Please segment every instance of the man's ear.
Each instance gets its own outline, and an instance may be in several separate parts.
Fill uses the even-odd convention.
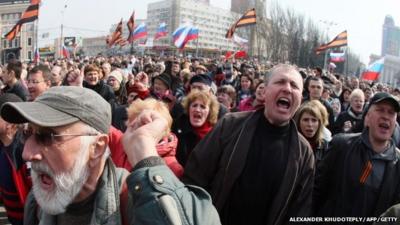
[[[90,152],[89,156],[90,160],[89,166],[93,166],[97,164],[102,158],[106,151],[109,141],[109,139],[107,135],[106,134],[102,134],[98,136],[95,142],[93,142],[90,146]]]

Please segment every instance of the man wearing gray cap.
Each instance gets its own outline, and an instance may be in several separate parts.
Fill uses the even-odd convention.
[[[134,171],[130,174],[125,170],[115,167],[109,156],[108,141],[108,133],[111,122],[111,107],[100,95],[89,89],[78,87],[52,87],[32,102],[6,103],[1,110],[1,116],[7,121],[13,123],[29,123],[32,129],[32,134],[26,141],[22,157],[27,161],[31,161],[33,190],[29,195],[25,208],[24,224],[190,224],[219,224],[219,219],[208,195],[203,189],[186,187],[177,179],[158,156],[155,147],[163,135],[161,131],[168,123],[156,113],[149,110],[143,113],[129,125],[123,140],[124,148]]]
[[[376,94],[370,99],[370,104],[365,113],[365,127],[362,133],[336,135],[331,142],[327,155],[318,166],[316,176],[314,189],[313,204],[315,213],[319,216],[338,217],[377,217],[392,205],[400,202],[400,161],[400,152],[393,141],[392,137],[396,124],[396,120],[397,114],[400,110],[400,105],[396,99],[388,93],[381,92]]]

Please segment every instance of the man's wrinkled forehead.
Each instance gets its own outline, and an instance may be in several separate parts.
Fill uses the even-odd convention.
[[[286,67],[279,67],[271,71],[271,76],[270,74],[269,80],[275,79],[279,79],[283,77],[288,77],[286,78],[292,79],[298,83],[300,87],[303,87],[303,80],[300,73],[295,69],[291,67]]]

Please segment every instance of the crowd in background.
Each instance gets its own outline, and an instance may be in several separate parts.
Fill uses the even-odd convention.
[[[169,122],[170,129],[165,137],[157,146],[158,153],[178,178],[182,177],[192,152],[203,138],[209,133],[226,114],[260,110],[265,106],[264,88],[266,88],[265,78],[274,65],[270,63],[262,63],[255,60],[240,60],[220,58],[216,59],[200,58],[187,58],[168,56],[163,57],[126,55],[107,57],[102,56],[72,59],[62,59],[50,61],[44,60],[37,64],[20,62],[13,60],[1,67],[2,94],[14,94],[12,98],[20,98],[20,101],[33,101],[44,92],[54,86],[80,86],[94,90],[112,106],[112,127],[109,133],[111,156],[116,165],[130,170],[132,168],[123,152],[121,138],[126,129],[126,124],[142,111],[148,109],[159,110]],[[333,70],[326,71],[317,68],[297,68],[303,79],[304,86],[301,105],[293,118],[299,132],[308,142],[314,154],[316,167],[323,160],[329,150],[329,144],[335,135],[359,133],[364,130],[365,113],[375,93],[387,93],[396,98],[400,98],[400,89],[389,85],[361,80],[357,77],[338,74]],[[13,156],[3,156],[5,151],[1,151],[1,163],[11,162],[10,167],[6,169],[0,169],[0,189],[10,222],[17,224],[22,218],[24,198],[31,186],[27,173],[28,168],[21,158],[26,127],[6,125],[1,127],[2,150],[8,148],[15,138],[19,140],[13,144]],[[396,146],[400,146],[400,131],[397,125],[393,135]],[[9,181],[17,177],[20,181],[17,186],[11,185]],[[277,103],[290,106],[284,99]],[[5,176],[8,170],[14,176]]]

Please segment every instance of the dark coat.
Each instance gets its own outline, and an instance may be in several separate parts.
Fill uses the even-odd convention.
[[[199,141],[199,137],[197,135],[194,131],[190,123],[189,118],[186,114],[182,114],[181,116],[174,121],[172,128],[172,132],[175,133],[178,138],[178,144],[176,153],[176,157],[179,163],[183,166],[185,166],[190,154],[195,147]]]
[[[314,189],[313,206],[316,216],[341,217],[367,217],[378,216],[391,206],[400,202],[400,163],[398,163],[400,158],[400,153],[393,143],[390,148],[393,152],[392,159],[385,161],[385,169],[382,182],[379,184],[379,188],[375,188],[370,184],[368,179],[373,179],[372,175],[365,176],[365,172],[367,163],[372,160],[372,151],[368,139],[368,133],[359,134],[346,134],[336,135],[331,142],[327,156],[319,164],[317,170]]]
[[[361,114],[358,116],[354,114],[351,110],[351,107],[349,107],[349,109],[345,111],[340,113],[337,118],[334,124],[333,125],[332,132],[333,136],[334,134],[343,133],[355,133],[357,128],[363,123],[362,118],[362,114]],[[351,129],[347,131],[346,132],[343,128],[346,121],[350,121],[352,124],[353,125]]]
[[[232,189],[236,181],[244,169],[247,156],[259,119],[263,115],[264,107],[260,110],[253,112],[230,113],[220,120],[214,128],[196,147],[193,151],[186,165],[183,179],[185,183],[194,184],[203,187],[211,194],[214,204],[219,212],[221,213]],[[288,223],[290,216],[309,216],[310,214],[313,181],[314,175],[314,157],[310,146],[305,138],[299,134],[293,121],[291,121],[290,140],[293,142],[288,144],[292,147],[288,156],[288,161],[283,181],[276,196],[271,204],[271,211],[267,212],[269,220],[267,224],[283,224]]]
[[[25,86],[19,81],[16,82],[11,88],[8,86],[7,86],[2,90],[4,94],[5,93],[11,93],[16,95],[22,99],[23,101],[27,101],[27,98],[29,94]]]
[[[90,85],[85,81],[83,82],[83,86],[86,88],[88,88],[96,92],[102,96],[105,100],[111,104],[115,104],[115,100],[116,98],[113,89],[102,80],[101,80],[95,85]]]

